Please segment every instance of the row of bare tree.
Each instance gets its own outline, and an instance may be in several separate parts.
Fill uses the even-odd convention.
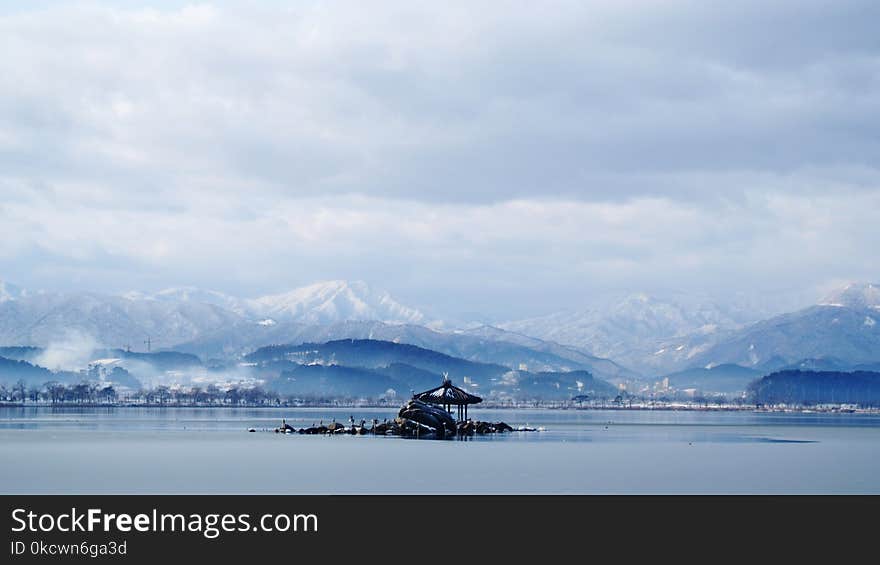
[[[41,386],[29,386],[21,380],[11,386],[0,384],[0,403],[13,403],[17,404],[38,403],[57,405],[108,405],[131,404],[158,406],[286,406],[299,404],[334,405],[342,406],[364,401],[365,399],[318,397],[303,398],[281,395],[257,386],[234,386],[224,390],[213,384],[204,387],[196,386],[185,388],[160,385],[150,389],[116,391],[114,387],[86,381],[76,384],[66,384],[55,381],[46,382]],[[375,400],[375,404],[383,405],[383,400]]]

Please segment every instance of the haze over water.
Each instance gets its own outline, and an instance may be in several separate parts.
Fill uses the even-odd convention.
[[[109,408],[61,409],[0,407],[0,441],[13,456],[0,460],[0,492],[11,493],[552,493],[713,494],[880,493],[880,416],[741,412],[474,410],[477,419],[546,428],[540,432],[520,432],[458,440],[410,440],[393,437],[280,435],[271,432],[283,418],[297,428],[321,422],[392,418],[395,413],[385,409],[117,409]]]

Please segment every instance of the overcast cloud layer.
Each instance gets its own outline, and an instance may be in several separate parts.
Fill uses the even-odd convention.
[[[476,311],[505,319],[551,311],[611,291],[738,293],[815,292],[841,280],[880,280],[880,43],[878,2],[535,2],[408,3],[321,2],[220,4],[210,5],[42,2],[0,7],[0,278],[33,288],[154,289],[175,285],[197,285],[251,296],[330,278],[364,279],[410,303],[439,311]]]

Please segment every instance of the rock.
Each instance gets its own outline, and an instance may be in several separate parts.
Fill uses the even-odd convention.
[[[494,427],[496,431],[497,432],[510,432],[514,431],[512,427],[509,425],[503,422],[499,422],[495,424],[494,423]]]
[[[399,411],[398,417],[415,421],[429,428],[442,437],[449,435],[455,435],[456,431],[456,422],[449,413],[435,405],[433,405],[414,399],[410,399]]]
[[[486,422],[476,422],[476,433],[481,434],[485,434],[494,433],[495,431],[494,427],[490,423]]]
[[[344,429],[344,426],[340,423],[334,421],[326,427],[326,430],[332,433],[336,433],[339,429]]]
[[[412,420],[430,428],[435,432],[444,427],[443,423],[431,413],[417,409],[410,409],[402,412],[401,416],[406,419]]]

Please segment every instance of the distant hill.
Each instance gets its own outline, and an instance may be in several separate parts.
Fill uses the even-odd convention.
[[[404,363],[393,363],[388,366],[375,369],[378,372],[389,377],[402,384],[406,389],[398,392],[407,392],[411,391],[414,393],[421,392],[437,386],[442,381],[442,376],[436,373],[418,368]]]
[[[102,378],[110,379],[115,383],[132,388],[138,388],[141,384],[138,379],[147,379],[159,376],[167,372],[188,374],[200,370],[204,364],[196,355],[172,351],[144,352],[134,352],[117,349],[97,349],[86,353],[81,369],[86,370],[100,365],[103,369]],[[0,347],[0,357],[4,357],[8,360],[24,361],[42,371],[49,371],[53,380],[77,381],[82,378],[95,379],[95,375],[81,374],[74,371],[52,371],[39,365],[48,349],[36,347]]]
[[[732,364],[724,364],[709,368],[697,368],[684,370],[667,375],[671,387],[678,389],[695,388],[707,392],[733,393],[745,391],[750,383],[765,374],[757,370]]]
[[[465,377],[484,378],[498,377],[510,371],[508,367],[469,361],[413,345],[376,340],[352,340],[333,340],[323,344],[309,343],[294,345],[282,345],[263,347],[245,357],[248,362],[264,362],[284,360],[291,361],[301,364],[336,364],[356,367],[371,368],[386,367],[395,363],[400,363],[438,374],[449,373],[450,377],[460,380]]]
[[[817,305],[800,311],[775,317],[751,325],[735,332],[690,358],[690,363],[696,366],[727,364],[731,363],[767,371],[777,370],[805,359],[836,358],[848,364],[871,363],[880,361],[880,312],[875,308],[855,308],[844,305]]]
[[[48,382],[54,381],[67,384],[79,383],[84,381],[110,383],[111,381],[114,385],[137,389],[142,385],[134,376],[125,369],[119,366],[112,367],[108,370],[102,370],[96,366],[92,366],[90,370],[82,372],[64,371],[52,371],[46,368],[21,360],[16,360],[0,357],[0,384],[8,386],[16,384],[20,379],[26,386],[40,388]]]
[[[404,364],[396,364],[391,367],[371,369],[338,365],[298,365],[292,364],[283,370],[278,378],[269,381],[266,386],[273,391],[303,398],[317,398],[362,397],[377,398],[383,396],[409,398],[412,394],[433,388],[442,382],[440,376]],[[516,371],[508,373],[502,378],[493,378],[481,383],[468,378],[466,382],[455,382],[458,386],[489,399],[520,399],[567,400],[578,395],[586,395],[596,398],[613,398],[617,393],[617,389],[609,383],[594,378],[589,373],[582,371],[563,373],[546,372],[532,373]]]
[[[7,346],[5,347],[0,347],[0,356],[10,359],[17,360],[22,360],[30,362],[34,361],[44,350],[41,348],[29,346]]]
[[[880,362],[880,289],[876,284],[858,284],[852,283],[832,292],[816,305],[765,319],[745,326],[708,333],[698,332],[666,340],[657,344],[653,356],[658,362],[687,367],[704,367],[725,364],[735,364],[756,369],[765,373],[794,367],[805,360],[833,360],[842,367],[868,366]]]
[[[576,349],[555,344],[486,326],[472,330],[456,332],[439,332],[420,326],[364,321],[349,321],[326,325],[307,325],[291,322],[280,322],[274,325],[240,324],[204,336],[198,340],[179,346],[177,350],[224,358],[234,357],[271,344],[323,343],[343,339],[370,339],[410,344],[474,362],[502,365],[511,369],[519,369],[522,364],[529,371],[556,371],[587,370],[601,378],[611,380],[636,376],[633,372],[609,360],[594,357]]]
[[[46,347],[69,339],[70,334],[86,337],[97,346],[131,346],[140,348],[149,337],[154,347],[169,347],[182,342],[189,341],[202,334],[225,327],[239,319],[239,315],[214,305],[194,302],[171,302],[156,300],[136,299],[92,293],[47,293],[29,295],[0,302],[0,345]]]
[[[453,338],[448,340],[448,345],[441,343],[429,347],[439,350],[445,353],[477,361],[501,364],[517,369],[523,363],[529,371],[562,371],[587,370],[603,379],[616,380],[637,377],[637,373],[609,359],[591,355],[582,349],[542,340],[492,326],[484,325],[479,327],[452,333]]]
[[[777,372],[766,376],[755,382],[749,387],[749,393],[756,402],[767,404],[789,403],[810,405],[817,404],[857,404],[869,406],[880,406],[880,373],[861,371],[856,372],[806,371],[790,370]]]
[[[422,323],[427,321],[419,311],[396,302],[387,292],[372,289],[363,282],[329,281],[298,288],[280,294],[252,299],[239,299],[219,292],[188,287],[167,289],[154,294],[130,292],[120,296],[91,292],[28,292],[0,281],[0,345],[45,347],[62,340],[72,332],[89,338],[102,347],[141,347],[149,337],[154,347],[172,348],[180,344],[192,342],[212,333],[223,334],[224,329],[236,326],[266,329],[284,322],[307,324],[326,324],[350,320],[378,320],[396,323]]]
[[[387,389],[397,389],[402,388],[399,382],[392,378],[375,371],[358,367],[348,367],[336,365],[295,365],[281,373],[280,377],[269,385],[271,389],[281,394],[292,395],[303,398],[378,397],[386,393]]]
[[[13,384],[22,379],[26,384],[31,385],[41,384],[55,379],[54,374],[47,369],[33,365],[25,361],[15,360],[8,359],[4,357],[0,357],[0,383],[8,385]]]
[[[829,293],[819,304],[826,305],[859,309],[871,309],[880,310],[880,285],[869,283],[849,283],[844,286]]]
[[[446,331],[435,329],[448,326],[394,300],[388,293],[361,282],[327,281],[249,300],[193,287],[170,288],[156,293],[130,292],[120,296],[89,292],[33,292],[0,282],[0,346],[0,356],[55,368],[76,369],[89,360],[92,350],[109,350],[106,356],[124,358],[131,365],[144,361],[164,372],[199,367],[195,361],[175,354],[166,358],[123,356],[118,351],[151,349],[217,360],[212,365],[234,365],[242,355],[272,344],[324,343],[344,339],[388,341],[409,344],[466,361],[529,373],[587,371],[598,378],[616,383],[689,369],[736,365],[767,373],[787,368],[842,370],[876,368],[880,358],[880,285],[850,284],[829,294],[815,306],[757,321],[760,317],[783,310],[786,299],[769,308],[738,301],[724,305],[694,297],[660,298],[637,294],[586,310],[565,312],[496,326],[486,325]],[[59,354],[40,358],[32,346]],[[438,371],[438,366],[424,366],[423,370]]]
[[[80,379],[78,374],[69,372],[53,372],[45,368],[30,363],[26,361],[9,359],[4,357],[0,357],[0,383],[8,386],[17,383],[20,379],[28,386],[41,386],[47,382],[51,381],[68,382],[76,382]]]
[[[328,281],[294,289],[279,294],[252,299],[242,299],[211,290],[188,287],[170,288],[156,293],[130,292],[118,296],[91,292],[26,292],[8,285],[0,305],[0,345],[38,347],[81,351],[86,358],[90,349],[144,350],[149,342],[154,351],[177,351],[228,363],[262,346],[284,343],[320,343],[341,339],[373,339],[408,343],[467,360],[536,372],[586,370],[600,377],[614,380],[631,378],[638,375],[612,361],[590,355],[584,351],[487,326],[461,331],[436,331],[430,328],[444,326],[440,321],[427,319],[420,311],[397,302],[385,291],[374,289],[360,281]]]
[[[534,318],[503,323],[503,329],[575,347],[599,357],[611,359],[646,374],[683,368],[676,359],[685,349],[667,348],[662,344],[667,341],[681,341],[684,336],[713,334],[738,327],[761,318],[760,314],[752,307],[717,304],[710,300],[696,300],[692,297],[660,298],[642,293],[637,293],[585,310],[568,310]]]
[[[400,398],[409,398],[412,394],[438,386],[443,381],[441,376],[407,365],[396,363],[388,367],[373,369],[335,365],[298,365],[292,364],[281,372],[279,378],[268,383],[267,387],[279,393],[305,398],[369,397],[374,398],[385,396]]]
[[[95,357],[117,357],[124,360],[145,362],[160,371],[175,370],[184,370],[202,366],[203,364],[199,357],[192,354],[173,351],[141,352],[135,352],[116,349],[111,350],[100,350],[95,352]]]
[[[765,373],[783,368],[808,358],[836,357],[851,365],[878,363],[880,357],[880,285],[852,283],[832,292],[816,305],[786,313],[781,313],[801,300],[781,295],[779,304],[760,305],[747,303],[723,306],[710,301],[664,300],[640,294],[590,310],[561,312],[552,315],[501,324],[502,328],[558,343],[569,344],[597,356],[611,359],[647,375],[670,373],[692,368],[734,364],[755,369]]]
[[[374,340],[337,340],[322,344],[307,344],[264,347],[247,356],[245,360],[256,365],[255,371],[267,380],[267,388],[293,393],[316,394],[321,389],[345,396],[365,395],[380,396],[390,387],[397,395],[407,397],[412,393],[439,386],[442,373],[447,373],[458,386],[486,398],[548,399],[568,399],[579,394],[588,394],[600,397],[613,397],[618,391],[612,384],[597,378],[587,371],[553,372],[539,372],[517,371],[501,365],[477,363],[411,345]]]
[[[857,371],[861,371],[880,372],[880,362],[866,363],[851,363],[835,357],[823,357],[806,359],[787,365],[779,369],[780,371],[787,370],[820,371],[852,372]]]
[[[491,383],[490,390],[498,394],[521,398],[532,398],[550,400],[567,400],[579,395],[584,395],[594,398],[613,398],[619,393],[617,388],[609,383],[595,378],[589,373],[585,371],[574,371],[572,372],[541,372],[537,373],[517,372],[507,376],[500,382]]]

